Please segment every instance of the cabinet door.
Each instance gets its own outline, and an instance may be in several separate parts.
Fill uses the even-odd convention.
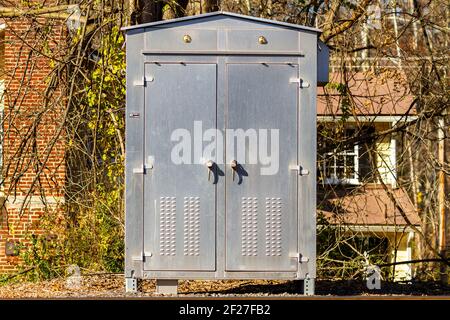
[[[208,173],[208,169],[200,155],[196,155],[193,132],[194,122],[204,128],[216,128],[216,64],[180,64],[146,64],[145,69],[146,82],[145,95],[145,154],[147,166],[152,168],[146,170],[144,181],[144,250],[145,259],[144,270],[215,270],[215,241],[216,183]]]
[[[295,257],[297,250],[297,188],[298,178],[297,171],[291,169],[297,162],[298,84],[292,83],[292,79],[298,78],[298,66],[290,64],[227,64],[228,85],[226,157],[227,163],[225,167],[226,189],[226,271],[297,271],[298,262]],[[233,160],[236,166],[232,168]]]

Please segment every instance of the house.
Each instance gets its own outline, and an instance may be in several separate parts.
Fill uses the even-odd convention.
[[[420,228],[420,220],[417,212],[406,191],[397,185],[397,154],[399,150],[394,128],[398,124],[415,119],[415,110],[412,96],[408,92],[401,75],[392,72],[374,75],[369,72],[363,73],[357,72],[352,74],[333,73],[330,77],[330,85],[319,89],[317,106],[318,120],[318,214],[345,234],[355,237],[385,239],[387,255],[383,262],[412,261],[416,228]],[[409,280],[413,275],[411,264],[401,264],[392,269],[395,280]]]

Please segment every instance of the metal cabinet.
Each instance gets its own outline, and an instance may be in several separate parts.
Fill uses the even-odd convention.
[[[125,273],[128,290],[136,290],[136,279],[157,278],[160,289],[174,287],[177,279],[296,279],[304,281],[306,295],[312,293],[315,274],[315,163],[316,139],[315,116],[316,84],[327,82],[327,48],[317,40],[319,31],[312,28],[222,12],[201,15],[125,28],[127,41],[126,197]]]

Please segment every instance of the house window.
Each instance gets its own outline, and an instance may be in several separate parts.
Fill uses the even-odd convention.
[[[318,177],[323,183],[330,184],[360,184],[362,181],[370,183],[373,179],[373,168],[372,161],[374,161],[373,152],[374,145],[372,141],[366,141],[363,143],[351,143],[351,139],[371,133],[375,130],[373,126],[367,126],[357,129],[353,126],[349,126],[342,128],[337,128],[331,124],[327,125],[321,125],[317,128],[319,133],[318,140]]]
[[[359,156],[359,147],[360,146],[356,145],[350,148],[343,151],[334,150],[325,154],[323,164],[323,171],[325,175],[325,183],[339,183],[358,184],[359,182],[358,172]]]
[[[336,183],[359,184],[359,178],[358,174],[359,170],[359,146],[356,144],[345,147],[337,147],[330,151],[323,154],[322,159],[324,182],[332,184]],[[354,136],[355,129],[344,129],[344,139]]]

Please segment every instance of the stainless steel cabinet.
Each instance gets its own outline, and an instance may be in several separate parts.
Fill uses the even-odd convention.
[[[137,289],[136,279],[157,278],[160,289],[174,287],[177,279],[296,279],[304,281],[306,294],[312,294],[315,275],[315,167],[316,138],[315,115],[316,84],[327,82],[328,48],[317,41],[319,30],[290,24],[221,12],[124,28],[127,39],[126,204],[125,274],[128,291]]]

